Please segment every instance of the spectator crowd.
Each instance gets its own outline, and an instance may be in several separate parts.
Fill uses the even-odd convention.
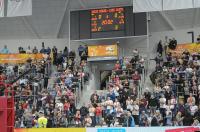
[[[85,104],[78,109],[77,104],[79,93],[76,91],[82,90],[82,81],[88,81],[89,75],[85,70],[87,66],[87,55],[88,53],[87,46],[80,45],[78,49],[78,53],[80,57],[80,62],[76,60],[76,54],[72,51],[69,52],[67,47],[58,53],[58,49],[54,46],[52,49],[48,47],[46,49],[43,43],[40,51],[35,47],[31,50],[30,46],[25,52],[21,46],[18,53],[38,53],[47,54],[46,59],[36,62],[30,60],[25,64],[18,64],[14,65],[6,64],[0,66],[0,78],[1,82],[9,82],[9,80],[14,80],[13,85],[15,92],[15,128],[45,128],[74,127],[136,127],[159,126],[199,126],[200,124],[200,78],[200,57],[199,53],[190,53],[186,50],[180,55],[175,55],[167,51],[166,47],[162,48],[162,41],[160,41],[157,50],[158,54],[155,59],[156,64],[155,71],[150,75],[150,79],[155,87],[151,89],[147,89],[141,93],[140,90],[144,89],[141,84],[145,70],[145,60],[140,55],[137,49],[133,49],[133,54],[129,57],[124,57],[119,59],[114,66],[109,81],[106,92],[100,92],[95,91],[90,98],[90,102]],[[177,41],[173,39],[168,42],[172,44],[166,44],[168,48],[176,47]],[[10,53],[6,45],[0,52],[5,54]],[[3,97],[3,86],[0,93]]]

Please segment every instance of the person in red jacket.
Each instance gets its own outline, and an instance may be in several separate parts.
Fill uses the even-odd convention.
[[[134,75],[133,73],[132,75],[132,79],[133,79],[135,84],[138,85],[140,80],[141,80],[141,77],[139,73],[137,72],[139,71],[135,71]]]
[[[96,115],[96,124],[100,125],[99,124],[101,123],[102,113],[102,109],[100,105],[101,104],[98,104],[95,111]]]
[[[120,63],[118,62],[120,61],[117,61],[114,67],[114,70],[119,70],[121,67]]]

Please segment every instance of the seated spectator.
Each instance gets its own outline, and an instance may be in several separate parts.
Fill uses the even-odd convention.
[[[186,113],[183,119],[183,126],[191,126],[192,125],[194,121],[191,114],[187,112]]]

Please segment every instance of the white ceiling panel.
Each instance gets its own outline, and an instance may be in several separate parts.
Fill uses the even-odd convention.
[[[63,38],[67,38],[69,33],[68,20],[68,16],[67,11],[63,18],[65,8],[65,4],[67,0],[33,0],[33,15],[23,18],[24,17],[4,18],[0,18],[0,39],[15,39],[50,38],[55,38],[58,31],[59,31],[58,37]],[[184,29],[190,27],[195,27],[200,26],[200,16],[199,9],[185,9],[187,10],[167,11],[164,12],[170,23],[174,25],[178,29]],[[81,10],[94,8],[120,6],[131,5],[132,0],[70,0],[66,10],[72,9]],[[150,31],[153,32],[157,32],[161,31],[172,30],[168,22],[157,12],[151,12]],[[61,22],[60,32],[58,29]],[[200,0],[196,1],[196,2],[200,1]]]
[[[184,9],[193,8],[193,0],[163,0],[163,10],[171,10]]]
[[[133,0],[133,12],[147,12],[158,11],[162,11],[162,0]]]
[[[194,0],[194,6],[196,7],[200,7],[200,0]]]

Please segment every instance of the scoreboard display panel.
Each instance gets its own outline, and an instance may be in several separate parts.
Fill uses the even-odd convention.
[[[91,32],[100,32],[111,31],[115,31],[124,30],[125,28],[125,13],[124,8],[120,7],[118,8],[113,8],[97,9],[91,10]]]

